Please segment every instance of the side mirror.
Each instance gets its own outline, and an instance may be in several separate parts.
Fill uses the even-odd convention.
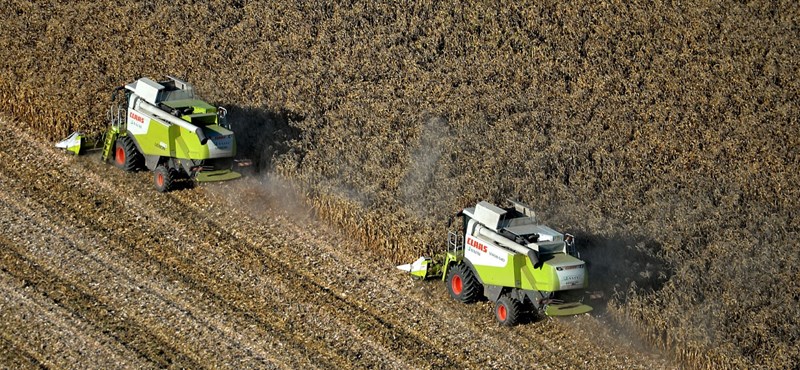
[[[575,239],[573,235],[568,233],[564,235],[564,238],[567,254],[571,255],[579,259],[580,259],[580,254],[577,250],[576,246],[575,245]]]
[[[227,129],[231,128],[227,121],[226,117],[227,115],[227,111],[223,106],[222,108],[221,106],[217,108],[218,122],[219,125]]]

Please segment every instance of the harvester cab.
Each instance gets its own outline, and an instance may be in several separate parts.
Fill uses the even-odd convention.
[[[236,141],[226,118],[227,110],[221,107],[215,107],[196,97],[193,85],[179,79],[169,76],[157,82],[148,78],[141,78],[129,84],[115,88],[112,93],[112,103],[107,116],[108,128],[100,142],[102,149],[101,159],[105,162],[111,160],[118,167],[126,171],[153,170],[156,189],[161,192],[171,191],[179,178],[202,182],[232,180],[241,177],[240,170],[252,165],[252,161],[234,159],[236,152]],[[76,133],[55,145],[77,154],[84,152],[81,147],[83,135]]]
[[[502,325],[516,325],[523,314],[523,307],[530,307],[549,316],[569,316],[590,312],[593,308],[579,302],[564,303],[559,295],[567,291],[584,289],[588,287],[588,276],[585,262],[579,259],[572,235],[560,233],[544,225],[537,223],[535,215],[531,208],[517,201],[511,201],[512,207],[502,208],[483,201],[474,206],[463,210],[457,215],[463,218],[460,232],[448,232],[448,250],[440,257],[423,257],[411,264],[397,266],[419,279],[440,278],[446,282],[450,297],[465,303],[472,303],[483,297],[495,302],[495,317]]]

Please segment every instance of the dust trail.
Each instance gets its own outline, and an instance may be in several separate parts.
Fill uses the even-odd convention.
[[[223,200],[227,203],[251,216],[256,217],[271,213],[277,213],[297,222],[310,222],[312,212],[303,199],[297,187],[290,181],[269,173],[260,173],[237,180],[219,184],[211,184],[208,188],[209,193]]]
[[[657,294],[674,275],[674,269],[661,256],[663,247],[656,241],[643,236],[629,235],[602,236],[583,232],[575,232],[581,258],[587,262],[590,285],[581,295],[583,302],[595,308],[590,314],[578,317],[561,319],[565,325],[581,333],[590,333],[613,346],[631,348],[642,354],[653,358],[664,359],[668,355],[652,345],[610,307],[616,305],[624,304],[630,294],[641,295]]]
[[[423,126],[418,142],[412,152],[408,171],[400,187],[400,196],[409,211],[421,219],[428,220],[437,214],[436,210],[448,207],[452,202],[450,192],[441,191],[441,185],[437,180],[441,179],[440,167],[439,163],[447,143],[451,138],[446,118],[436,116],[428,119]]]

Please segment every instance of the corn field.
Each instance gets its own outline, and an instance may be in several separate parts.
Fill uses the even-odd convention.
[[[261,169],[297,183],[320,217],[342,229],[394,264],[444,249],[447,219],[461,209],[480,200],[500,202],[513,197],[533,205],[546,223],[579,235],[585,254],[601,257],[589,269],[609,295],[608,312],[614,319],[687,366],[699,368],[794,368],[800,361],[800,228],[800,121],[800,6],[791,1],[714,2],[630,1],[485,1],[283,2],[218,0],[189,2],[26,1],[6,0],[0,10],[5,22],[0,27],[0,111],[19,120],[19,127],[45,140],[57,140],[78,129],[97,135],[103,130],[111,89],[144,76],[174,75],[189,80],[206,99],[230,108],[242,155],[256,159]]]

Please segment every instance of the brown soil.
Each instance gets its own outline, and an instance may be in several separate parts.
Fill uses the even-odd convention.
[[[545,319],[508,329],[493,323],[490,303],[463,305],[450,300],[442,283],[413,281],[365,247],[313,220],[297,198],[275,180],[251,179],[161,194],[152,189],[150,173],[125,173],[98,160],[98,155],[71,157],[30,136],[8,128],[15,123],[3,123],[0,134],[0,221],[5,231],[0,237],[0,343],[3,367],[110,368],[183,367],[284,368],[348,368],[352,367],[417,368],[669,368],[670,364],[657,356],[640,352],[630,343],[617,339],[597,318]]]

